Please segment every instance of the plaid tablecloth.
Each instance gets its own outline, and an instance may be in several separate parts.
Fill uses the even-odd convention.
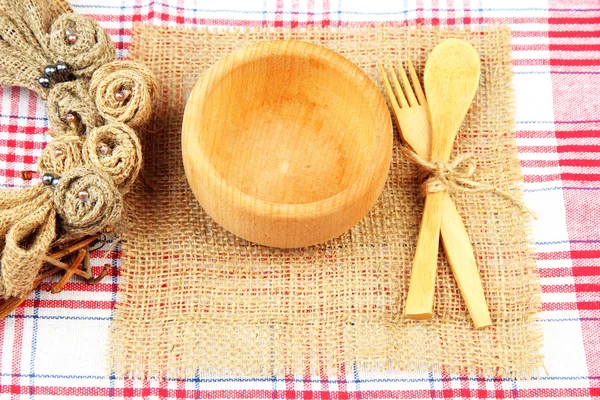
[[[111,35],[122,58],[129,48],[132,24],[138,22],[166,25],[273,26],[299,28],[309,25],[338,27],[364,25],[374,22],[452,26],[509,23],[513,30],[514,85],[516,90],[517,138],[526,185],[526,202],[539,216],[533,227],[543,293],[544,352],[548,374],[527,382],[494,377],[425,373],[340,371],[334,375],[275,376],[264,379],[244,379],[204,375],[186,380],[156,381],[119,380],[107,375],[104,352],[118,287],[119,252],[96,251],[93,261],[97,273],[106,259],[112,260],[113,272],[96,287],[73,281],[57,296],[38,290],[12,315],[0,322],[0,399],[98,398],[216,398],[382,399],[387,398],[590,398],[600,396],[600,0],[559,1],[529,0],[494,1],[490,0],[369,0],[75,0],[73,4],[77,12],[97,18]],[[19,171],[31,170],[49,139],[44,104],[29,91],[16,88],[0,88],[0,184],[5,187],[23,186]]]

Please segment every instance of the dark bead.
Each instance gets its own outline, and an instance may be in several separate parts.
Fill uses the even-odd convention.
[[[44,74],[49,77],[52,77],[57,71],[56,66],[50,65],[49,65],[44,68]]]
[[[61,62],[60,62],[56,64],[56,72],[60,74],[63,74],[69,71],[69,68],[68,64]]]
[[[42,182],[46,185],[51,185],[54,179],[52,175],[53,174],[47,173],[42,176]]]
[[[60,176],[57,176],[53,178],[51,183],[52,185],[52,186],[56,187],[58,184],[61,178]]]
[[[38,79],[38,83],[41,84],[39,85],[45,88],[49,88],[51,84],[50,78],[48,76],[44,75]]]

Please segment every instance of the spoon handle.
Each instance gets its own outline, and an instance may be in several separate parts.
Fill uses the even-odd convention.
[[[418,320],[429,320],[433,312],[434,295],[437,270],[442,208],[444,206],[446,193],[444,192],[437,192],[426,195],[423,213],[411,275],[408,294],[405,306],[405,317]]]
[[[473,321],[474,325],[476,329],[482,329],[491,325],[490,315],[484,293],[482,283],[477,266],[473,250],[468,233],[453,200],[444,192],[445,201],[442,209],[443,217],[441,224],[441,231],[442,241],[448,261],[462,296]]]

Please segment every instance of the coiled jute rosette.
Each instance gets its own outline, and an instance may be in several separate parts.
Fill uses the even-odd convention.
[[[77,136],[85,136],[90,129],[100,126],[105,122],[100,115],[89,93],[89,89],[86,83],[79,80],[64,82],[54,85],[49,92],[47,102],[47,110],[49,122],[52,127],[50,134],[55,137],[66,135]]]
[[[152,114],[152,104],[158,91],[154,76],[148,68],[136,62],[117,60],[113,43],[107,34],[94,19],[74,14],[69,4],[62,0],[13,0],[0,2],[0,84],[20,86],[34,90],[42,99],[46,99],[51,140],[39,158],[37,167],[43,181],[23,189],[5,189],[0,191],[0,296],[6,300],[0,308],[1,318],[17,307],[46,277],[64,271],[63,277],[51,288],[53,292],[59,291],[74,274],[96,284],[103,275],[93,278],[89,263],[89,245],[104,233],[113,232],[119,225],[123,209],[123,197],[137,177],[142,166],[142,147],[135,129],[148,122]],[[23,180],[31,179],[32,173],[24,170]]]
[[[155,79],[151,71],[143,65],[132,61],[116,61],[104,65],[95,72],[90,82],[90,94],[94,100],[99,113],[105,120],[124,123],[136,127],[144,124],[149,120],[152,110],[151,105],[157,93],[157,87]]]

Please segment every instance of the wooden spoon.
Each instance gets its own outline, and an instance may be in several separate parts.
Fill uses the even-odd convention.
[[[447,162],[451,153],[454,139],[471,104],[479,83],[480,71],[480,62],[478,52],[468,43],[458,39],[448,39],[440,44],[431,52],[426,63],[424,77],[424,86],[430,109],[432,132],[431,160]],[[419,320],[430,319],[433,312],[433,306],[442,212],[447,193],[443,192],[434,192],[426,196],[421,224],[405,308],[406,317]]]

